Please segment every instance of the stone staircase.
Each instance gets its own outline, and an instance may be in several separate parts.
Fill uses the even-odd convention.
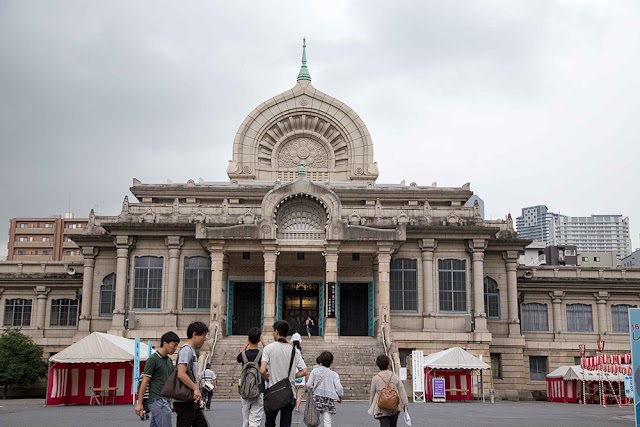
[[[370,379],[380,371],[374,363],[377,356],[385,352],[381,342],[375,338],[369,337],[342,337],[332,340],[326,340],[322,337],[303,337],[302,344],[302,353],[309,371],[316,365],[316,357],[323,351],[327,350],[332,352],[334,356],[334,364],[330,367],[340,375],[341,382],[345,390],[344,400],[369,400]],[[212,369],[216,372],[218,389],[215,395],[215,399],[239,399],[237,384],[241,374],[241,364],[236,361],[236,357],[246,341],[246,336],[233,336],[219,339],[216,345],[212,360]],[[265,337],[267,344],[271,341]]]

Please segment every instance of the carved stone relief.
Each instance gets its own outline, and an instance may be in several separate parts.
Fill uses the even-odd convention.
[[[293,168],[298,167],[302,161],[307,167],[320,168],[325,168],[329,167],[327,150],[319,142],[306,138],[298,138],[283,144],[279,151],[278,158],[278,167]]]

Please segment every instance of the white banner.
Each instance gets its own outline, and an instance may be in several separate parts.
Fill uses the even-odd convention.
[[[424,381],[424,358],[423,351],[419,350],[413,350],[412,353],[412,371],[413,389],[414,393],[417,392],[425,392]]]

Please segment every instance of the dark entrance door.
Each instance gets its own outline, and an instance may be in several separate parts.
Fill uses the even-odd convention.
[[[340,283],[340,336],[367,336],[369,331],[368,324],[368,283]]]
[[[290,323],[291,328],[290,335],[297,331],[302,335],[306,334],[305,321],[308,315],[312,318],[314,322],[313,335],[317,335],[318,317],[318,306],[319,284],[307,282],[296,282],[292,283],[284,283],[283,290],[283,319]]]
[[[233,292],[234,299],[233,316],[233,322],[232,335],[246,335],[251,327],[261,327],[261,322],[262,284],[259,282],[235,282]]]

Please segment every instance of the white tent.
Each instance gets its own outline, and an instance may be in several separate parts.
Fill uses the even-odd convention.
[[[571,380],[583,380],[583,370],[578,364],[573,366],[561,366],[547,375],[547,378],[561,378],[566,381]],[[584,370],[584,381],[599,381],[599,371],[595,370]],[[602,379],[606,381],[624,381],[624,375],[620,373],[616,374],[604,372],[604,376]]]
[[[89,335],[49,358],[49,362],[62,363],[103,363],[133,361],[134,359],[135,344],[134,340],[109,334],[97,332],[94,332]],[[140,342],[140,361],[146,361],[148,354],[148,345]]]
[[[470,353],[459,347],[453,347],[446,350],[431,354],[425,357],[423,366],[431,369],[446,370],[446,369],[455,370],[461,369],[466,370],[481,370],[490,369],[490,366]]]

